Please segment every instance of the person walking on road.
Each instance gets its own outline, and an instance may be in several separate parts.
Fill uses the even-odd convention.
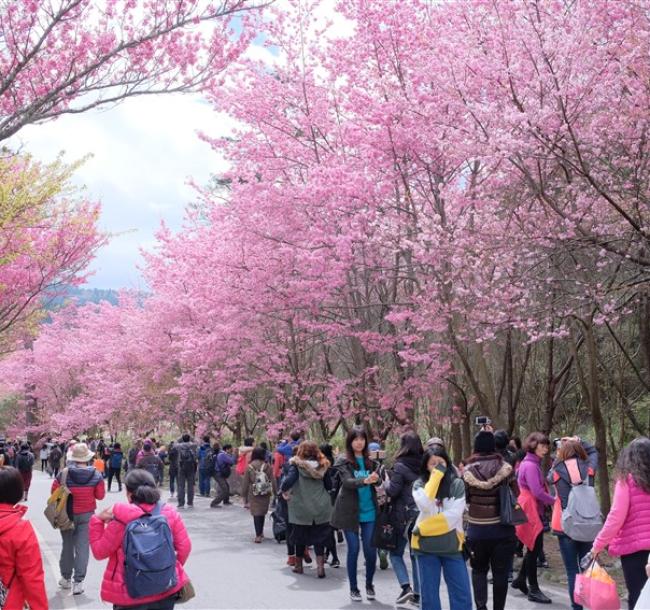
[[[465,462],[464,479],[468,514],[467,544],[470,554],[470,563],[472,570],[472,583],[477,610],[488,610],[488,570],[492,570],[493,586],[493,610],[504,610],[508,591],[508,580],[509,572],[516,547],[515,529],[512,524],[501,524],[501,490],[505,487],[510,487],[514,498],[518,494],[513,468],[496,448],[496,437],[491,431],[481,430],[474,439],[474,452]]]
[[[175,447],[175,442],[171,441],[169,444],[167,454],[167,459],[169,466],[169,481],[170,497],[174,498],[176,491],[178,476],[178,453]]]
[[[178,507],[181,508],[185,506],[186,498],[187,493],[187,503],[188,507],[193,507],[194,499],[195,482],[198,462],[198,451],[196,443],[192,441],[190,435],[185,433],[179,442],[175,444],[172,450],[177,455],[178,469]]]
[[[231,475],[233,466],[236,464],[237,456],[233,454],[233,446],[228,443],[224,445],[222,450],[215,449],[214,464],[214,476],[216,484],[216,495],[210,505],[213,508],[219,506],[221,502],[225,505],[230,505],[230,488],[228,480]]]
[[[443,574],[447,586],[451,610],[472,610],[472,598],[467,568],[462,554],[463,536],[463,517],[466,506],[464,485],[445,450],[438,444],[425,450],[421,467],[421,476],[413,485],[413,497],[419,511],[410,541],[415,554],[420,588],[420,607],[424,610],[441,609],[439,586]]]
[[[210,437],[207,435],[202,438],[203,441],[198,450],[198,460],[199,492],[202,497],[210,497],[211,487],[211,480],[214,470],[214,456],[210,441]]]
[[[41,471],[46,472],[48,468],[48,461],[50,449],[49,439],[41,446],[40,450],[39,455],[41,463]]]
[[[591,553],[596,557],[608,546],[610,555],[620,557],[628,595],[628,609],[633,610],[648,577],[646,570],[650,553],[650,438],[640,437],[631,442],[619,455],[616,467],[616,482],[612,507],[600,533],[594,542]]]
[[[389,479],[384,485],[386,494],[390,501],[395,519],[400,529],[399,534],[398,546],[388,554],[401,590],[396,600],[396,604],[404,604],[411,600],[419,602],[419,586],[414,554],[409,553],[412,565],[413,587],[411,587],[409,576],[403,556],[418,512],[412,493],[413,484],[419,478],[423,452],[423,448],[421,440],[417,433],[411,431],[403,434],[400,438],[400,448],[395,457],[393,468],[389,472]]]
[[[74,595],[82,594],[84,590],[83,582],[86,576],[89,554],[88,524],[97,507],[96,501],[105,498],[105,483],[100,473],[93,467],[89,465],[94,456],[85,443],[76,443],[71,451],[67,466],[54,481],[52,487],[52,493],[60,486],[62,475],[67,474],[65,483],[72,495],[72,506],[74,529],[61,532],[63,544],[60,559],[61,578],[58,585],[63,589],[71,589]]]
[[[8,595],[2,610],[22,610],[27,606],[32,610],[47,610],[48,606],[41,552],[35,532],[30,522],[23,518],[27,510],[27,506],[17,506],[24,494],[23,479],[18,470],[4,465],[0,470],[0,580],[8,590]]]
[[[63,457],[63,453],[60,446],[55,442],[49,453],[49,458],[48,458],[50,470],[50,477],[57,477],[60,471],[61,465],[61,461]]]
[[[303,441],[298,448],[296,457],[291,458],[287,475],[283,478],[280,490],[288,504],[288,520],[291,525],[289,543],[296,547],[296,556],[293,573],[303,574],[303,560],[305,547],[313,545],[316,556],[318,578],[325,578],[325,551],[332,537],[332,529],[330,525],[332,507],[330,493],[331,483],[329,475],[330,463],[314,441]]]
[[[31,451],[27,443],[23,443],[16,457],[16,466],[20,473],[23,480],[24,492],[23,500],[27,501],[33,473],[33,469],[35,461],[35,456]]]
[[[118,492],[122,490],[121,471],[124,460],[124,455],[121,448],[121,444],[118,442],[114,442],[108,462],[108,489],[109,493],[111,490],[113,478],[116,479],[118,486]]]
[[[112,603],[114,609],[120,610],[130,608],[134,610],[172,610],[178,598],[178,593],[190,581],[183,567],[187,560],[191,551],[191,542],[181,516],[171,505],[160,502],[160,492],[152,475],[143,469],[135,469],[128,473],[125,480],[127,503],[118,503],[91,518],[90,523],[90,544],[94,558],[100,560],[108,559],[101,586],[101,599],[105,602]],[[127,525],[146,514],[153,514],[157,509],[164,518],[170,530],[174,553],[176,557],[175,570],[175,583],[160,593],[133,598],[129,593],[127,582],[127,563],[124,551],[124,542]]]
[[[545,506],[552,506],[556,500],[546,490],[541,469],[541,460],[548,454],[550,442],[547,436],[540,432],[534,432],[527,437],[524,443],[525,456],[519,467],[518,476],[518,483],[520,490],[519,502],[528,519],[528,523],[517,528],[517,535],[527,548],[518,576],[512,583],[512,588],[517,589],[528,596],[529,601],[545,604],[551,604],[552,600],[545,595],[539,588],[537,573],[537,562],[543,543],[543,530],[542,517]]]
[[[242,496],[253,517],[255,533],[254,543],[261,543],[263,539],[265,517],[268,512],[271,498],[276,493],[277,485],[271,467],[265,460],[266,454],[263,448],[255,447],[250,455],[251,460],[245,472],[242,483]]]
[[[162,476],[164,465],[159,456],[154,452],[154,448],[150,441],[146,441],[143,445],[143,449],[136,461],[136,468],[144,469],[151,474],[158,485],[162,485]]]
[[[358,427],[351,429],[346,438],[346,452],[344,456],[339,457],[336,463],[340,482],[340,490],[333,509],[331,524],[334,528],[343,530],[347,545],[347,572],[350,588],[350,597],[352,601],[362,602],[357,579],[357,565],[361,540],[365,561],[366,592],[368,600],[374,600],[376,596],[373,582],[376,568],[377,556],[376,547],[372,544],[377,511],[376,486],[380,480],[377,471],[379,464],[369,460],[368,437],[365,429]]]

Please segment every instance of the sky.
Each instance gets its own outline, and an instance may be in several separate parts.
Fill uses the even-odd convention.
[[[12,143],[42,161],[53,161],[61,152],[69,163],[92,154],[76,174],[73,182],[85,187],[87,197],[102,203],[100,228],[112,235],[109,245],[101,249],[91,268],[92,274],[86,286],[93,288],[145,288],[139,269],[141,248],[151,249],[155,242],[155,233],[162,220],[172,229],[179,229],[182,223],[185,206],[196,198],[195,190],[189,183],[190,178],[200,185],[207,184],[211,174],[222,172],[226,167],[224,160],[197,136],[199,129],[211,136],[225,135],[231,131],[232,123],[228,116],[217,113],[197,95],[161,95],[129,99],[112,109],[93,111],[79,115],[65,115],[54,121],[25,128]]]
[[[115,107],[91,111],[77,115],[64,115],[53,121],[24,128],[9,142],[10,146],[32,154],[39,161],[53,161],[60,153],[70,163],[89,155],[93,155],[76,172],[74,182],[86,189],[87,197],[102,204],[100,229],[112,235],[110,243],[100,250],[91,268],[86,288],[147,290],[140,270],[142,249],[151,250],[155,243],[155,233],[162,221],[173,230],[180,230],[186,206],[198,197],[189,179],[199,185],[207,184],[211,175],[223,172],[227,167],[225,160],[197,135],[199,130],[212,137],[228,135],[235,123],[226,115],[215,112],[209,104],[197,94],[169,94],[128,99]],[[342,35],[351,31],[350,25],[334,11],[334,0],[323,0],[318,17],[333,21],[332,34]],[[246,52],[247,56],[271,64],[278,60],[276,49],[263,47],[264,36],[259,36]]]

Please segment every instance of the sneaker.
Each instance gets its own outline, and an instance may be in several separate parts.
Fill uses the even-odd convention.
[[[58,586],[62,589],[71,589],[72,585],[71,580],[62,577],[58,582]]]
[[[376,598],[374,587],[373,585],[366,585],[366,591],[367,599],[370,601],[375,600]]]
[[[339,560],[338,559],[334,559],[330,562],[330,566],[333,568],[339,568],[341,564]]]
[[[412,588],[408,585],[403,586],[400,594],[396,600],[396,604],[402,604],[407,602],[411,600],[413,595]]]
[[[83,582],[74,582],[72,587],[72,591],[73,595],[78,595],[83,594],[84,590]]]
[[[350,599],[353,601],[358,602],[362,602],[362,597],[360,591],[357,589],[353,589],[351,590],[350,591]]]
[[[381,570],[386,570],[388,567],[388,556],[386,552],[384,551],[380,551],[379,554],[379,566]]]

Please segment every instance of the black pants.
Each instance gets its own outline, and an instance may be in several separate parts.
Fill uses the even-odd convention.
[[[178,506],[181,507],[185,505],[186,494],[187,492],[187,504],[193,507],[196,472],[186,473],[179,469],[177,481],[178,489]]]
[[[255,532],[256,536],[262,536],[264,530],[265,516],[253,516]]]
[[[121,476],[121,468],[116,468],[110,467],[108,471],[108,491],[112,490],[111,489],[113,477],[115,477],[117,481],[118,486],[118,490],[121,491],[122,487]]]
[[[531,590],[539,590],[537,575],[537,560],[543,545],[543,532],[538,535],[536,539],[535,544],[532,550],[527,549],[520,570],[517,580],[521,582],[527,582]]]
[[[48,466],[48,459],[41,459],[41,468],[42,472],[45,472],[47,470]]]
[[[488,582],[487,578],[488,572],[491,567],[493,580],[493,610],[504,610],[507,596],[509,571],[516,546],[514,537],[468,541],[470,553],[470,563],[472,570],[472,583],[475,602],[477,610],[487,610],[488,596]]]
[[[175,494],[176,488],[175,484],[178,476],[178,472],[177,469],[173,469],[170,465],[169,472],[169,478],[170,492],[173,496],[174,492]]]
[[[649,552],[648,550],[621,556],[621,562],[625,581],[628,592],[628,609],[633,610],[647,579],[645,567],[648,562]]]
[[[230,493],[230,489],[229,484],[227,479],[223,477],[215,475],[214,478],[216,482],[216,494],[215,498],[211,501],[211,506],[216,506],[222,502],[225,504],[229,504]]]

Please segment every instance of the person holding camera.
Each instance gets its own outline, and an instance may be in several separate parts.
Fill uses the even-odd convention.
[[[519,502],[528,519],[528,523],[517,528],[517,535],[527,548],[518,576],[512,583],[512,588],[519,590],[527,596],[529,601],[545,604],[549,604],[553,602],[540,590],[537,575],[537,560],[543,545],[543,531],[542,516],[546,506],[552,506],[556,499],[547,492],[544,481],[541,468],[541,461],[549,453],[550,441],[546,435],[540,432],[534,432],[527,437],[523,445],[526,455],[519,468],[518,475],[518,483],[520,490]]]
[[[350,597],[352,601],[361,602],[362,598],[357,583],[357,563],[361,541],[365,560],[366,595],[368,600],[374,600],[376,596],[373,581],[376,568],[377,553],[373,543],[373,538],[378,505],[375,487],[381,481],[377,470],[379,465],[369,458],[368,436],[364,428],[356,427],[351,429],[346,438],[346,453],[337,460],[336,466],[339,472],[340,488],[333,510],[331,524],[334,528],[343,530],[347,545],[347,570],[350,588]]]
[[[573,596],[576,577],[580,570],[580,562],[588,553],[602,523],[597,497],[593,489],[595,473],[598,465],[598,451],[594,446],[576,437],[565,437],[561,439],[555,439],[556,457],[547,479],[555,488],[555,499],[551,522],[552,533],[558,537],[559,546],[568,581],[568,588],[573,610],[582,610],[582,606],[573,601]],[[571,514],[576,498],[569,506],[569,498],[572,493],[586,493],[587,497],[582,500],[585,505],[594,503],[597,512],[595,525],[582,525],[585,532],[580,531],[580,527],[575,525]],[[582,488],[576,489],[584,483],[592,489]]]
[[[472,582],[477,610],[487,610],[488,594],[488,571],[492,569],[493,585],[493,610],[504,610],[506,601],[508,586],[508,577],[516,544],[515,529],[513,525],[501,524],[501,513],[500,490],[502,486],[511,486],[514,494],[518,492],[514,479],[512,466],[496,451],[495,434],[486,430],[481,430],[474,439],[474,453],[467,459],[463,478],[465,486],[468,515],[467,544],[470,551],[470,564],[472,568]]]

